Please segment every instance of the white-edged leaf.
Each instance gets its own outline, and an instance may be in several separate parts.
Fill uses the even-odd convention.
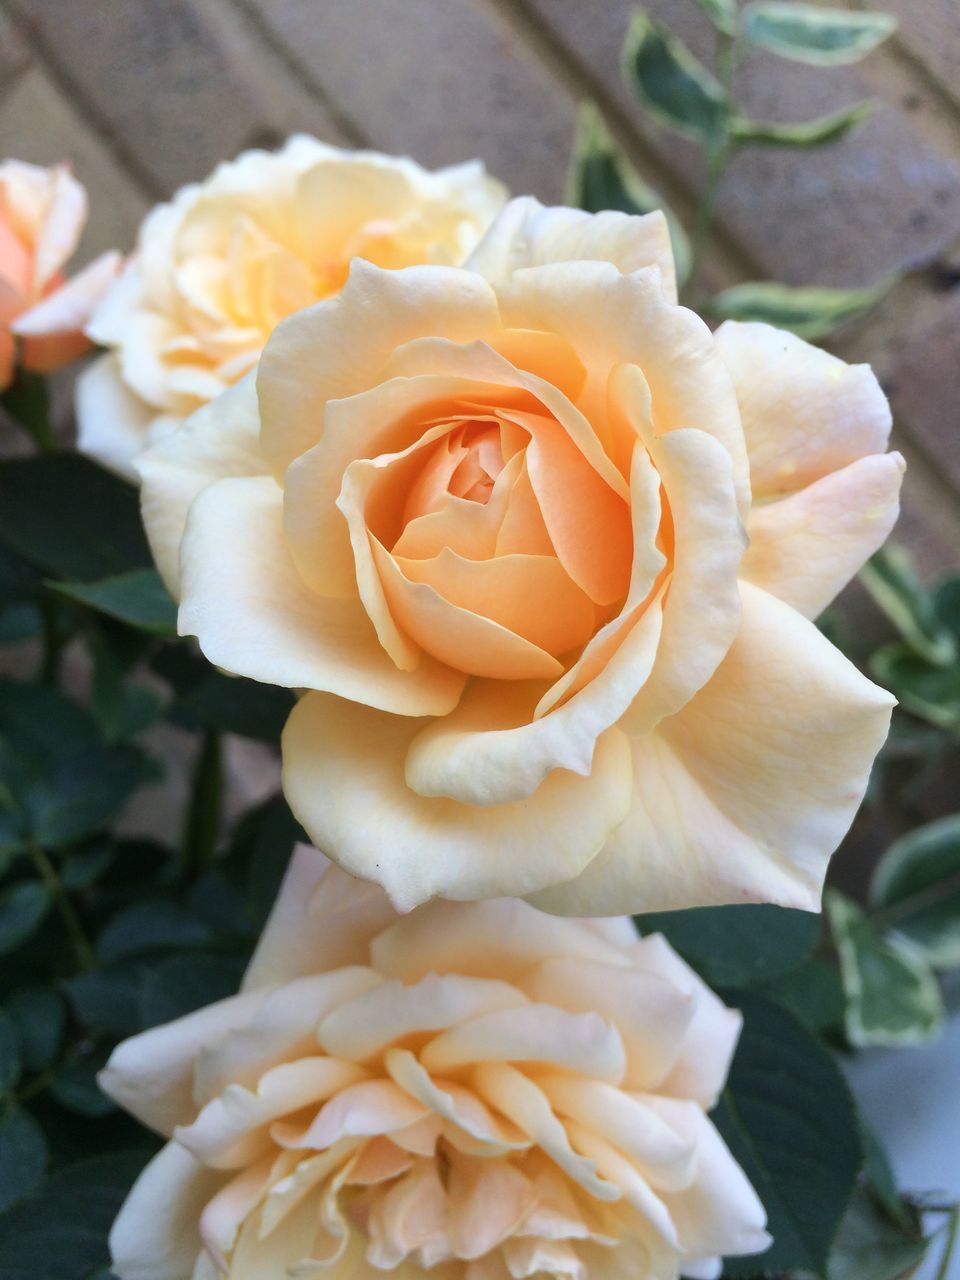
[[[904,642],[882,646],[871,655],[869,662],[870,671],[877,682],[894,693],[904,710],[943,730],[954,732],[960,729],[960,661],[947,666],[934,665],[919,656],[911,646]]]
[[[857,1047],[878,1046],[894,1047],[921,1044],[936,1035],[943,1021],[943,1001],[935,975],[922,953],[909,942],[893,934],[882,936],[873,928],[860,908],[837,891],[829,890],[825,896],[825,905],[838,954],[847,1002],[845,1025],[849,1041]]]
[[[919,657],[936,666],[948,666],[957,660],[958,653],[957,638],[940,616],[935,600],[924,590],[917,577],[912,559],[906,549],[891,542],[872,556],[860,571],[860,580],[876,604],[893,624],[910,647]]]
[[[734,286],[711,297],[706,307],[717,318],[742,321],[757,320],[789,330],[806,339],[814,339],[826,336],[844,324],[862,316],[880,302],[895,282],[890,279],[877,286],[863,289],[836,289],[817,287],[795,287],[768,281],[746,283]]]
[[[590,102],[582,104],[578,117],[576,136],[568,180],[567,203],[592,213],[613,210],[640,215],[661,209],[669,225],[678,282],[683,283],[689,273],[691,250],[689,240],[680,221],[659,192],[646,183],[611,137],[596,106]]]
[[[721,84],[693,55],[684,44],[641,9],[635,12],[626,37],[622,57],[624,79],[627,85],[651,115],[661,123],[711,148],[724,137],[730,111],[729,99]]]
[[[877,104],[873,101],[866,101],[830,114],[807,121],[793,123],[763,122],[737,117],[731,123],[731,131],[736,142],[741,145],[767,145],[805,148],[818,146],[841,140],[860,126],[874,114]]]
[[[716,28],[726,35],[735,35],[737,24],[737,7],[736,0],[697,0],[698,5],[707,15]]]
[[[931,964],[938,968],[960,968],[960,813],[930,823],[909,833],[890,846],[875,868],[870,887],[870,904],[881,909],[889,909],[894,929],[922,951]]]
[[[785,58],[819,66],[836,66],[859,61],[890,36],[898,24],[892,15],[881,12],[824,8],[806,4],[764,0],[747,6],[743,13],[742,30],[751,43]]]

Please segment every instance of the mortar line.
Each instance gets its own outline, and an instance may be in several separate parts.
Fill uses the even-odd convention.
[[[17,33],[35,56],[41,70],[46,73],[57,89],[66,96],[68,102],[143,196],[152,202],[165,198],[169,194],[139,161],[135,152],[119,138],[109,118],[93,102],[80,83],[71,74],[67,66],[49,40],[45,38],[40,27],[18,11],[15,0],[0,0],[0,4],[13,24]]]
[[[253,0],[229,0],[242,19],[290,72],[304,90],[316,98],[334,123],[354,146],[368,149],[374,146],[374,142],[349,114],[342,109],[311,70],[272,29]]]

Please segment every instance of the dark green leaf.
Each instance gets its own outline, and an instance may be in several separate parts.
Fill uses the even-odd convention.
[[[625,82],[652,116],[661,123],[709,147],[716,147],[723,140],[730,109],[728,98],[721,84],[690,52],[684,44],[642,10],[636,11],[629,27],[623,51],[623,69]]]
[[[890,543],[873,555],[860,571],[860,580],[876,604],[890,620],[913,651],[920,657],[934,665],[948,666],[956,660],[960,649],[956,633],[939,616],[937,604],[918,581],[910,555],[902,546]],[[949,609],[950,587],[943,583],[939,599],[941,607]]]
[[[152,564],[141,521],[136,490],[80,455],[58,453],[32,458],[10,460],[0,463],[0,543],[43,572],[54,577],[82,581],[117,574],[136,567],[148,567]]]
[[[892,1047],[922,1043],[937,1033],[943,1021],[943,1002],[935,976],[920,952],[894,935],[882,936],[875,931],[857,906],[836,891],[827,891],[825,903],[839,958],[847,1002],[845,1024],[848,1038],[854,1046],[882,1045]]]
[[[891,925],[920,949],[933,966],[944,968],[960,967],[960,815],[952,815],[916,829],[891,845],[876,867],[870,889],[871,906],[883,909]]]
[[[67,582],[50,584],[60,593],[124,623],[151,632],[166,635],[176,635],[177,607],[156,570],[144,568],[132,570],[93,582]]]
[[[945,628],[960,641],[960,577],[952,576],[944,579],[935,588],[933,594],[933,605],[937,617]]]
[[[747,5],[742,22],[744,34],[753,44],[792,60],[822,66],[832,66],[856,62],[864,57],[892,34],[897,24],[894,17],[886,13],[823,8],[813,5],[772,1]]]
[[[95,1033],[120,1038],[134,1034],[144,1028],[141,1006],[141,991],[145,970],[143,966],[127,964],[93,971],[66,980],[61,984],[76,1018],[85,1027]]]
[[[246,894],[252,918],[259,927],[263,926],[275,900],[288,865],[295,844],[306,839],[301,827],[291,813],[283,795],[277,795],[256,810],[246,815],[235,831],[230,853],[231,858],[238,857],[247,861]]]
[[[0,645],[14,644],[34,636],[41,630],[43,623],[42,614],[35,604],[26,603],[19,605],[12,605],[0,611]]]
[[[863,289],[834,289],[815,287],[793,287],[773,282],[752,282],[735,286],[711,297],[707,305],[710,312],[718,318],[742,321],[761,321],[789,330],[806,339],[814,339],[826,336],[845,324],[864,315],[885,297],[894,282],[885,280],[881,285]]]
[[[87,847],[70,854],[64,858],[60,871],[62,885],[69,890],[74,891],[90,888],[109,868],[115,855],[115,849],[111,844],[104,842]]]
[[[918,656],[910,646],[904,643],[884,646],[874,652],[870,660],[870,669],[877,682],[894,693],[904,709],[942,729],[956,731],[960,726],[960,662],[949,666],[934,666]]]
[[[0,1116],[0,1214],[4,1213],[17,1202],[34,1193],[41,1183],[47,1162],[47,1145],[41,1128],[29,1113],[17,1107]]]
[[[245,958],[197,953],[182,953],[171,957],[151,967],[144,980],[141,991],[141,1010],[143,1025],[149,1027],[176,1019],[204,1005],[213,1003],[236,993],[245,965]]]
[[[799,967],[763,985],[762,992],[788,1009],[806,1027],[820,1036],[842,1031],[845,1011],[845,999],[838,966],[825,960],[811,959]]]
[[[860,1112],[859,1118],[864,1157],[863,1177],[870,1192],[890,1221],[908,1231],[913,1231],[916,1225],[916,1215],[898,1195],[892,1169],[886,1152],[873,1128]]]
[[[63,999],[56,990],[46,987],[34,987],[21,990],[14,994],[7,1003],[7,1012],[18,1032],[24,1069],[30,1072],[39,1072],[48,1068],[55,1060],[60,1050],[66,1023],[66,1012]]]
[[[710,18],[717,29],[726,35],[734,35],[737,25],[737,11],[736,0],[696,0],[700,7]]]
[[[23,799],[24,805],[30,816],[33,835],[42,846],[57,848],[81,840],[99,830],[123,805],[134,790],[151,775],[143,755],[131,748],[110,748],[98,745],[55,762],[44,777],[32,782]]]
[[[50,1086],[49,1092],[61,1106],[82,1116],[97,1118],[108,1115],[116,1109],[116,1104],[100,1090],[96,1076],[106,1063],[109,1053],[105,1048],[91,1052],[79,1054],[58,1072]]]
[[[739,144],[773,145],[805,148],[822,145],[840,140],[859,127],[872,116],[876,108],[876,103],[867,101],[812,120],[794,123],[762,122],[736,117],[731,124],[733,137]]]
[[[200,752],[194,768],[183,829],[180,854],[180,866],[183,877],[191,878],[211,861],[218,842],[222,815],[223,793],[223,770],[220,734],[209,729],[203,739]]]
[[[672,912],[651,913],[635,918],[641,934],[662,933],[676,950],[713,985],[744,986],[770,980],[800,965],[812,951],[820,931],[819,918],[812,913],[766,905],[745,904],[721,907],[704,907]]]
[[[865,1188],[857,1188],[841,1222],[828,1262],[826,1280],[900,1280],[910,1275],[926,1255],[930,1242],[922,1237],[893,1222],[883,1213]]]
[[[270,742],[277,742],[295,701],[289,690],[241,678],[226,676],[213,671],[200,686],[178,700],[173,709],[173,718],[185,723]]]
[[[787,1011],[751,992],[726,992],[723,999],[741,1007],[746,1020],[726,1088],[712,1118],[764,1204],[774,1242],[768,1253],[753,1258],[727,1259],[724,1274],[734,1276],[801,1270],[822,1274],[834,1234],[851,1194],[862,1156],[854,1101],[831,1055]]]
[[[52,901],[49,889],[40,881],[22,881],[0,894],[0,955],[14,951],[38,929],[50,908]]]
[[[102,962],[108,964],[153,951],[202,946],[211,940],[210,930],[193,915],[171,902],[160,900],[139,902],[113,916],[100,935],[97,944],[97,952]]]
[[[22,1062],[19,1036],[13,1020],[0,1009],[0,1095],[8,1092],[17,1082],[20,1076]]]
[[[592,213],[610,209],[640,216],[660,209],[665,215],[670,231],[678,283],[682,283],[689,273],[691,251],[689,241],[681,223],[658,192],[644,181],[612,139],[597,108],[591,103],[584,103],[580,111],[569,179],[568,203]]]
[[[145,1152],[123,1152],[86,1158],[50,1175],[38,1194],[14,1207],[0,1219],[0,1280],[87,1280],[97,1269],[109,1266],[107,1239],[109,1230],[127,1193],[144,1164]]]

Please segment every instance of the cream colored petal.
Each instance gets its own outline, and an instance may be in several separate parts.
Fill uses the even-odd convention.
[[[36,288],[41,291],[73,254],[87,217],[88,202],[85,189],[72,174],[66,165],[58,165],[48,171],[49,191],[48,197],[49,203],[35,245],[34,279]]]
[[[75,407],[78,433],[77,446],[80,451],[89,454],[104,466],[136,484],[138,477],[132,461],[146,446],[149,429],[157,412],[133,394],[123,381],[119,360],[115,355],[109,354],[97,359],[84,368],[76,382]],[[164,556],[161,542],[161,556],[169,563],[169,555]]]
[[[327,1053],[356,1062],[364,1062],[379,1055],[392,1044],[416,1034],[441,1030],[494,1010],[523,1007],[528,1003],[522,993],[506,982],[449,974],[430,973],[413,985],[390,980],[374,990],[343,1005],[324,1018],[317,1028],[317,1041]]]
[[[407,716],[444,714],[456,706],[465,678],[426,657],[413,672],[399,671],[381,647],[367,615],[358,601],[326,599],[309,591],[299,579],[289,557],[282,529],[282,491],[269,476],[222,480],[204,490],[192,504],[181,549],[181,604],[179,620],[180,633],[197,635],[203,653],[216,665],[236,674],[287,687],[329,690]]]
[[[316,849],[303,845],[296,846],[276,900],[243,980],[244,991],[346,966],[368,963],[370,940],[397,918],[384,892],[376,885],[350,877]]]
[[[232,1177],[203,1208],[199,1224],[201,1237],[209,1254],[217,1260],[214,1270],[214,1276],[229,1269],[225,1258],[233,1248],[243,1222],[256,1207],[269,1183],[276,1160],[273,1152],[264,1159],[244,1168]]]
[[[500,1009],[480,1014],[460,1024],[443,1031],[423,1047],[419,1056],[424,1067],[432,1073],[445,1073],[474,1063],[507,1061],[548,1063],[583,1076],[620,1083],[625,1071],[625,1051],[618,1030],[595,1012],[574,1014],[547,1004],[525,1004],[518,1008]]]
[[[198,1255],[203,1247],[199,1229],[200,1217],[205,1204],[215,1195],[225,1180],[222,1173],[204,1168],[191,1154],[171,1141],[152,1159],[135,1183],[111,1229],[109,1241],[113,1273],[121,1280],[164,1280],[191,1275]]]
[[[682,1253],[694,1260],[712,1255],[747,1255],[765,1251],[772,1241],[765,1229],[766,1214],[756,1193],[709,1119],[698,1108],[673,1106],[668,1099],[650,1104],[659,1108],[666,1118],[684,1129],[697,1150],[697,1170],[692,1185],[682,1191],[665,1193],[663,1199],[676,1226]]]
[[[130,315],[144,303],[144,287],[142,267],[138,258],[131,258],[99,302],[88,323],[87,332],[93,341],[103,346],[114,347],[121,346],[125,338]]]
[[[133,469],[140,476],[142,513],[155,562],[173,596],[179,596],[180,550],[189,510],[195,498],[215,481],[232,477],[265,476],[268,471],[259,449],[259,415],[254,377],[252,373],[187,419],[179,429],[136,458]],[[82,447],[85,417],[93,418],[78,402]],[[112,380],[122,378],[115,363],[108,366]],[[105,404],[102,409],[104,423],[111,405]],[[144,404],[143,413],[153,413]]]
[[[428,1109],[389,1080],[366,1080],[345,1088],[324,1105],[301,1138],[289,1144],[310,1149],[323,1150],[344,1137],[384,1135],[402,1130],[428,1115]]]
[[[453,1157],[450,1167],[449,1190],[449,1228],[451,1243],[456,1256],[465,1259],[480,1258],[495,1248],[520,1225],[536,1201],[536,1193],[533,1186],[520,1170],[503,1160],[464,1160]]]
[[[610,838],[603,853],[580,880],[534,897],[535,906],[575,914],[667,909],[742,901],[765,901],[817,911],[829,857],[848,828],[865,790],[873,759],[886,737],[893,699],[862,676],[806,619],[765,592],[742,582],[744,621],[739,635],[711,681],[681,713],[662,722],[656,732],[633,739],[635,796],[631,814]]]
[[[900,454],[892,453],[863,457],[780,500],[753,507],[747,523],[750,544],[741,565],[741,577],[790,604],[807,617],[816,618],[886,539],[899,514],[899,495],[905,464]]]
[[[595,1162],[598,1172],[619,1188],[624,1198],[639,1214],[646,1224],[668,1246],[675,1249],[678,1243],[676,1229],[663,1198],[655,1192],[630,1160],[626,1159],[615,1147],[590,1128],[571,1122],[567,1127],[572,1143],[578,1151]]]
[[[426,904],[415,914],[403,915],[372,942],[371,959],[378,972],[406,983],[416,982],[432,971],[460,973],[514,983],[546,956],[567,956],[574,967],[583,962],[626,966],[630,963],[619,944],[590,928],[593,922],[566,920],[544,914],[517,899],[501,898],[478,902],[454,903],[437,900]],[[496,949],[489,946],[492,935],[498,939]],[[594,1006],[587,1004],[576,1008],[585,1010]]]
[[[869,365],[850,365],[788,332],[757,322],[745,323],[725,322],[717,332],[715,345],[734,378],[750,460],[751,478],[755,496],[762,499],[794,491],[866,455],[884,452],[891,427],[891,409]]]
[[[200,1052],[223,1041],[230,1031],[245,1025],[262,1006],[266,992],[252,992],[215,1003],[168,1024],[148,1030],[123,1042],[115,1049],[97,1079],[102,1091],[147,1126],[169,1137],[177,1125],[190,1122],[197,1113],[193,1098],[194,1071]]]
[[[598,260],[612,263],[624,274],[645,267],[656,266],[660,269],[665,294],[670,302],[676,302],[676,279],[670,236],[665,217],[659,210],[639,217],[613,211],[590,214],[566,207],[545,207],[533,197],[525,196],[510,201],[471,255],[466,265],[495,283],[507,279],[518,269],[566,261]]]
[[[438,335],[456,342],[470,342],[498,328],[496,300],[488,284],[476,273],[435,266],[410,267],[399,271],[384,271],[356,258],[339,296],[298,313],[280,324],[267,343],[259,366],[258,389],[263,420],[263,449],[279,476],[293,460],[317,442],[322,431],[326,403],[366,389],[377,382],[382,368],[396,347],[422,335]]]
[[[512,1280],[518,1280],[546,1274],[559,1280],[588,1280],[588,1273],[585,1265],[575,1249],[565,1241],[515,1238],[505,1242],[503,1252]]]
[[[316,694],[306,694],[295,707],[283,735],[283,787],[289,804],[316,844],[351,872],[381,883],[399,910],[406,910],[436,894],[464,899],[528,892],[564,877],[565,869],[586,867],[630,804],[629,749],[616,728],[599,738],[591,776],[582,779],[555,770],[527,801],[486,808],[418,796],[404,783],[404,758],[421,723]]]

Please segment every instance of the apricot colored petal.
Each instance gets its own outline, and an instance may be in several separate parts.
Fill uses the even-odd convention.
[[[142,513],[154,560],[169,590],[176,598],[180,593],[180,549],[190,509],[196,497],[216,481],[231,477],[266,476],[267,470],[259,448],[259,420],[254,379],[250,374],[217,399],[196,412],[181,427],[134,458],[132,469],[140,478]],[[127,390],[113,355],[93,367],[103,369],[100,384],[82,385],[83,394],[78,397],[81,445],[98,443],[97,433],[108,429],[107,414],[118,401],[130,414],[130,434],[147,432],[152,411]],[[132,417],[134,410],[140,414],[139,422]]]
[[[507,279],[518,269],[568,261],[598,260],[611,263],[624,273],[630,273],[644,267],[657,266],[661,273],[664,291],[669,301],[676,302],[676,278],[669,230],[664,215],[659,210],[639,217],[612,210],[591,214],[565,207],[544,207],[535,197],[525,196],[510,201],[472,253],[466,265],[495,283]]]
[[[48,205],[34,249],[34,286],[40,292],[72,255],[78,243],[87,215],[88,202],[85,190],[65,165],[59,165],[50,171],[47,179],[49,184]]]
[[[221,480],[203,491],[191,507],[182,547],[182,600],[179,618],[181,634],[197,635],[202,650],[214,664],[236,674],[291,688],[322,689],[379,706],[402,716],[443,715],[455,706],[463,686],[463,677],[425,657],[414,671],[400,672],[380,645],[366,612],[358,601],[326,599],[307,590],[290,561],[282,529],[282,492],[269,476]]]
[[[632,739],[635,793],[632,811],[581,879],[531,899],[543,909],[578,915],[668,909],[747,901],[765,902],[817,911],[829,857],[847,830],[865,791],[873,760],[886,736],[894,699],[871,683],[800,614],[758,588],[742,583],[743,625],[724,662],[701,692],[678,714],[662,722],[655,731]]]
[[[11,325],[12,331],[23,338],[75,337],[85,328],[95,307],[120,270],[122,258],[119,253],[111,251],[101,255],[75,276],[18,316]]]
[[[624,817],[631,801],[629,746],[617,730],[610,730],[599,739],[590,777],[580,779],[555,770],[532,796],[520,803],[487,808],[419,796],[406,785],[403,766],[412,740],[422,724],[311,692],[300,700],[287,723],[283,739],[283,788],[293,810],[316,844],[352,873],[380,882],[398,908],[404,911],[436,894],[462,899],[524,893],[577,874],[602,847],[610,830]]]
[[[817,617],[888,537],[899,514],[899,495],[905,464],[900,454],[892,453],[863,457],[786,497],[753,508],[746,524],[750,543],[740,568],[741,577],[774,595],[810,618]]]
[[[750,461],[751,479],[755,496],[762,499],[794,491],[866,455],[884,452],[891,428],[891,409],[869,365],[850,365],[790,333],[759,322],[725,322],[716,333],[716,347],[734,379]]]
[[[291,461],[316,443],[324,430],[324,411],[328,402],[369,388],[397,346],[424,335],[440,335],[456,342],[470,342],[499,327],[494,291],[477,273],[447,267],[421,266],[394,271],[380,269],[360,259],[353,260],[347,281],[336,298],[298,312],[277,326],[263,351],[257,377],[262,416],[264,451],[277,475],[282,475]]]

